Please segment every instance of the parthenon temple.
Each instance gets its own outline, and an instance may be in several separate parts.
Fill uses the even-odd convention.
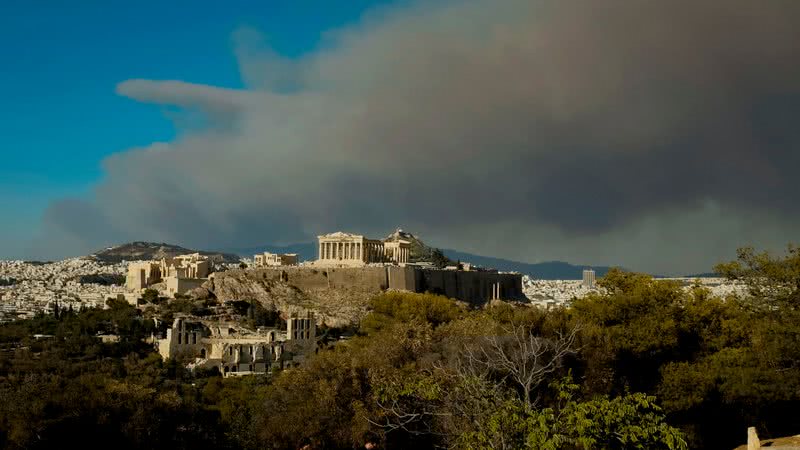
[[[385,242],[378,240],[365,238],[364,236],[341,232],[318,236],[319,244],[319,257],[316,264],[321,265],[350,266],[360,266],[373,263],[387,263],[404,264],[408,262],[410,255],[410,242],[402,240]]]

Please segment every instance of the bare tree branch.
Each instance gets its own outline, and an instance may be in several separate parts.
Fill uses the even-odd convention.
[[[574,327],[566,333],[558,332],[556,338],[550,339],[535,335],[533,329],[524,325],[519,324],[506,327],[503,334],[482,337],[475,344],[465,346],[457,360],[455,369],[463,376],[490,378],[492,374],[500,374],[499,385],[510,378],[521,390],[526,407],[533,408],[537,402],[532,397],[534,392],[546,378],[560,368],[565,357],[576,352],[575,340],[579,327]]]

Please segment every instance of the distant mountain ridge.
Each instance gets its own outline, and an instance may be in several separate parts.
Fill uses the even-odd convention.
[[[185,254],[198,253],[223,262],[234,263],[238,262],[240,258],[238,255],[230,253],[205,251],[194,250],[171,244],[136,241],[115,246],[104,249],[87,256],[87,258],[106,263],[118,263],[123,261],[148,260],[159,260],[163,258],[171,258],[176,256]]]
[[[527,263],[493,257],[477,255],[450,249],[442,249],[443,253],[449,258],[461,261],[465,261],[485,267],[490,267],[502,271],[513,271],[529,275],[536,279],[553,280],[578,280],[582,279],[584,269],[594,269],[597,278],[605,275],[611,267],[605,266],[576,265],[560,261],[552,261],[537,263]]]

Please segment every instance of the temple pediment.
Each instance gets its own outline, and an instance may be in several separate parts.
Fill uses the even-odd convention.
[[[355,238],[362,238],[364,236],[351,233],[342,232],[341,230],[337,232],[331,233],[323,235],[317,236],[321,239],[325,238],[330,239]]]

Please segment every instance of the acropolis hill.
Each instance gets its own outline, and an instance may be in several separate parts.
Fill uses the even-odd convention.
[[[477,305],[483,304],[493,299],[522,299],[521,275],[489,272],[424,269],[412,267],[376,266],[327,268],[317,268],[311,267],[298,267],[239,269],[218,273],[200,288],[188,292],[190,296],[199,298],[211,295],[221,301],[245,299],[255,299],[267,308],[288,312],[301,312],[305,310],[314,310],[320,320],[332,325],[337,325],[357,322],[366,312],[369,299],[379,292],[390,289],[418,292],[434,292]],[[496,294],[498,285],[501,293]]]
[[[524,300],[521,275],[516,273],[501,273],[495,270],[478,270],[465,265],[440,269],[434,268],[428,263],[408,263],[412,255],[410,243],[400,238],[399,232],[383,241],[349,233],[338,232],[318,236],[319,257],[314,261],[293,265],[281,265],[278,261],[294,261],[293,255],[256,254],[256,260],[261,262],[257,268],[236,269],[215,273],[201,287],[188,291],[189,295],[196,298],[213,297],[221,301],[247,299],[257,300],[268,308],[289,313],[313,310],[321,322],[340,324],[357,322],[366,312],[369,299],[377,293],[387,290],[436,293],[476,305],[499,299]]]

